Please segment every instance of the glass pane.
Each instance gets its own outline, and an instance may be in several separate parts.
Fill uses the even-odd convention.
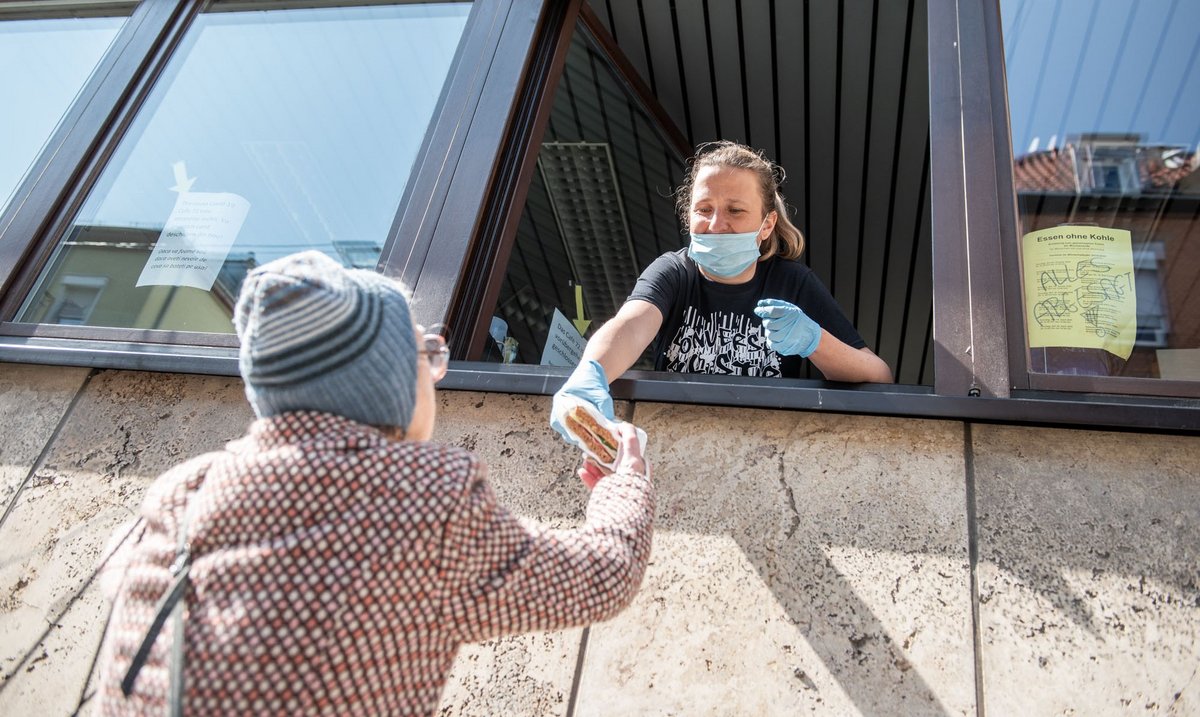
[[[248,11],[240,1],[235,12],[216,2],[198,16],[76,217],[18,317],[18,321],[152,329],[232,333],[231,308],[248,269],[299,250],[318,249],[348,265],[374,269],[398,208],[413,163],[437,103],[470,10],[469,3],[415,3],[309,8],[265,2]]]
[[[1026,323],[1032,372],[1200,380],[1200,117],[1200,3],[1123,0],[1066,0],[1049,5],[1038,0],[1001,0],[1015,165],[1014,173],[1022,231]]]
[[[594,329],[615,315],[632,288],[642,268],[663,253],[686,244],[680,232],[671,191],[682,181],[682,160],[659,136],[650,120],[628,96],[602,54],[592,46],[589,34],[581,27],[574,34],[543,142],[492,322],[492,336],[483,359],[532,364],[575,365],[579,355],[555,350],[552,336],[579,349]],[[652,368],[650,361],[636,367]]]
[[[0,213],[5,209],[30,166],[125,21],[126,17],[69,17],[9,19],[0,13],[0,69],[0,94],[6,107],[21,107],[21,112],[0,111],[0,197],[4,198]]]

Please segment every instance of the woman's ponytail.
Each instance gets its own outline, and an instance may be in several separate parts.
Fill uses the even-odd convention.
[[[803,253],[805,242],[802,233],[790,220],[787,206],[782,195],[777,190],[774,194],[774,210],[777,216],[775,226],[771,236],[764,244],[760,259],[765,259],[775,255],[792,260],[798,259]]]

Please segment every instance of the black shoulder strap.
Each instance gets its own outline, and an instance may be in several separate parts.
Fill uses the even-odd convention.
[[[169,569],[174,579],[156,607],[155,616],[140,645],[121,684],[123,695],[128,696],[132,693],[135,681],[146,661],[152,648],[168,617],[173,618],[173,640],[170,665],[170,691],[169,700],[172,716],[182,715],[184,646],[184,597],[188,588],[191,563],[191,555],[188,543],[188,529],[195,502],[193,498],[185,511],[178,533],[176,560]]]
[[[175,578],[157,605],[154,618],[137,650],[121,684],[123,694],[127,696],[132,693],[135,680],[143,667],[156,640],[168,617],[181,618],[181,599],[187,589],[190,560],[190,555],[183,563],[179,560],[170,568]],[[174,624],[177,630],[180,625],[176,620]],[[174,661],[174,651],[171,659]],[[176,643],[181,642],[176,638]]]
[[[99,656],[111,625],[113,614],[112,606],[110,606],[107,617],[82,686],[77,706],[70,717],[78,717],[81,713],[85,704],[90,700],[94,693],[88,693],[88,687],[96,668]],[[129,528],[126,533],[98,567],[93,576],[104,570],[109,560],[124,549],[125,543],[140,527],[144,528],[145,521],[144,517],[139,517]],[[123,570],[121,583],[124,584],[124,577],[128,572],[128,562]]]

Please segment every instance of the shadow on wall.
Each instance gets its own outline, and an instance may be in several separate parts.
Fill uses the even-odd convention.
[[[1134,711],[1152,714],[1200,714],[1200,457],[1200,439],[1193,437],[978,425],[972,427],[978,524],[980,628],[988,711],[996,714],[1061,713],[1072,708],[1082,715]]]
[[[76,708],[109,611],[94,581],[101,552],[115,529],[135,515],[147,486],[161,473],[187,458],[219,447],[242,434],[253,418],[238,379],[130,372],[81,370],[73,386],[55,389],[69,369],[42,367],[16,367],[23,381],[40,400],[29,402],[22,394],[0,391],[0,412],[33,414],[29,424],[40,424],[37,450],[24,451],[0,529],[0,714],[69,714]],[[0,429],[0,440],[5,446],[28,423],[4,422]],[[42,447],[53,438],[40,464],[34,465]]]
[[[627,612],[589,630],[507,638],[464,650],[442,704],[454,714],[565,713],[573,698],[576,714],[796,713],[957,715],[975,713],[975,660],[981,660],[988,712],[1017,714],[1074,708],[1112,711],[1139,699],[1161,711],[1186,704],[1200,647],[1200,497],[1194,467],[1200,464],[1200,442],[1193,438],[986,426],[970,426],[978,518],[981,655],[973,650],[964,431],[962,423],[641,403],[635,421],[648,430],[659,503],[655,550],[643,589]],[[251,418],[237,379],[100,371],[87,383],[37,470],[30,471],[41,448],[4,453],[5,476],[28,479],[0,528],[0,713],[69,713],[75,706],[108,610],[89,580],[111,530],[133,514],[148,483],[164,469],[240,435]],[[574,474],[577,456],[545,425],[550,398],[443,391],[437,439],[476,450],[489,465],[499,498],[517,513],[563,528],[581,523],[587,495]],[[75,390],[60,386],[63,401],[31,408],[27,392],[0,391],[0,410],[54,415],[37,422],[47,441]],[[50,387],[53,370],[39,369],[24,383]],[[7,447],[18,429],[9,422],[0,431]]]
[[[603,713],[602,705],[631,692],[627,707],[665,713],[731,709],[748,714],[816,712],[834,714],[973,714],[974,674],[961,424],[775,411],[750,411],[642,404],[635,417],[653,438],[652,458],[660,493],[654,564],[634,608],[611,623],[593,628],[580,694],[581,714]],[[623,665],[634,666],[619,691],[608,676],[621,673]]]
[[[651,434],[650,456],[659,493],[655,551],[643,589],[626,613],[590,629],[577,688],[575,714],[779,714],[811,710],[832,714],[962,714],[974,712],[974,682],[961,423],[640,404],[635,421]],[[522,515],[567,526],[582,519],[583,496],[573,474],[577,458],[546,426],[548,398],[444,393],[439,438],[477,451],[488,465],[500,499]],[[492,679],[491,693],[473,696],[495,707],[503,705],[504,682]],[[628,415],[631,406],[618,404],[618,413]]]
[[[1199,707],[1200,614],[1200,440],[1183,437],[995,426],[968,426],[952,422],[642,404],[636,408],[636,422],[650,432],[660,497],[654,566],[633,611],[593,630],[579,699],[593,691],[612,701],[629,690],[652,711],[669,712],[732,704],[748,713],[770,714],[784,706],[840,714],[974,714],[978,660],[987,710],[994,713],[1109,712],[1139,704],[1153,711]],[[974,530],[980,557],[980,649],[973,648],[968,530]],[[602,687],[629,665],[637,667],[619,691]],[[968,489],[978,515],[977,525],[968,525]]]

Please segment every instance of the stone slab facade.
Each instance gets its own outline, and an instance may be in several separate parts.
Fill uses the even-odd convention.
[[[627,612],[589,628],[505,638],[466,647],[459,656],[441,708],[446,715],[971,715],[1200,715],[1200,441],[1197,437],[972,424],[962,422],[658,404],[623,404],[617,410],[647,430],[659,502],[654,552],[644,587]],[[94,580],[98,559],[116,527],[133,515],[149,482],[174,463],[241,435],[252,417],[237,379],[0,364],[0,496],[0,714],[70,715],[80,700],[107,611]],[[581,522],[587,493],[574,475],[577,456],[546,427],[548,397],[443,391],[437,439],[476,450],[489,465],[498,494],[515,512],[560,527]]]

